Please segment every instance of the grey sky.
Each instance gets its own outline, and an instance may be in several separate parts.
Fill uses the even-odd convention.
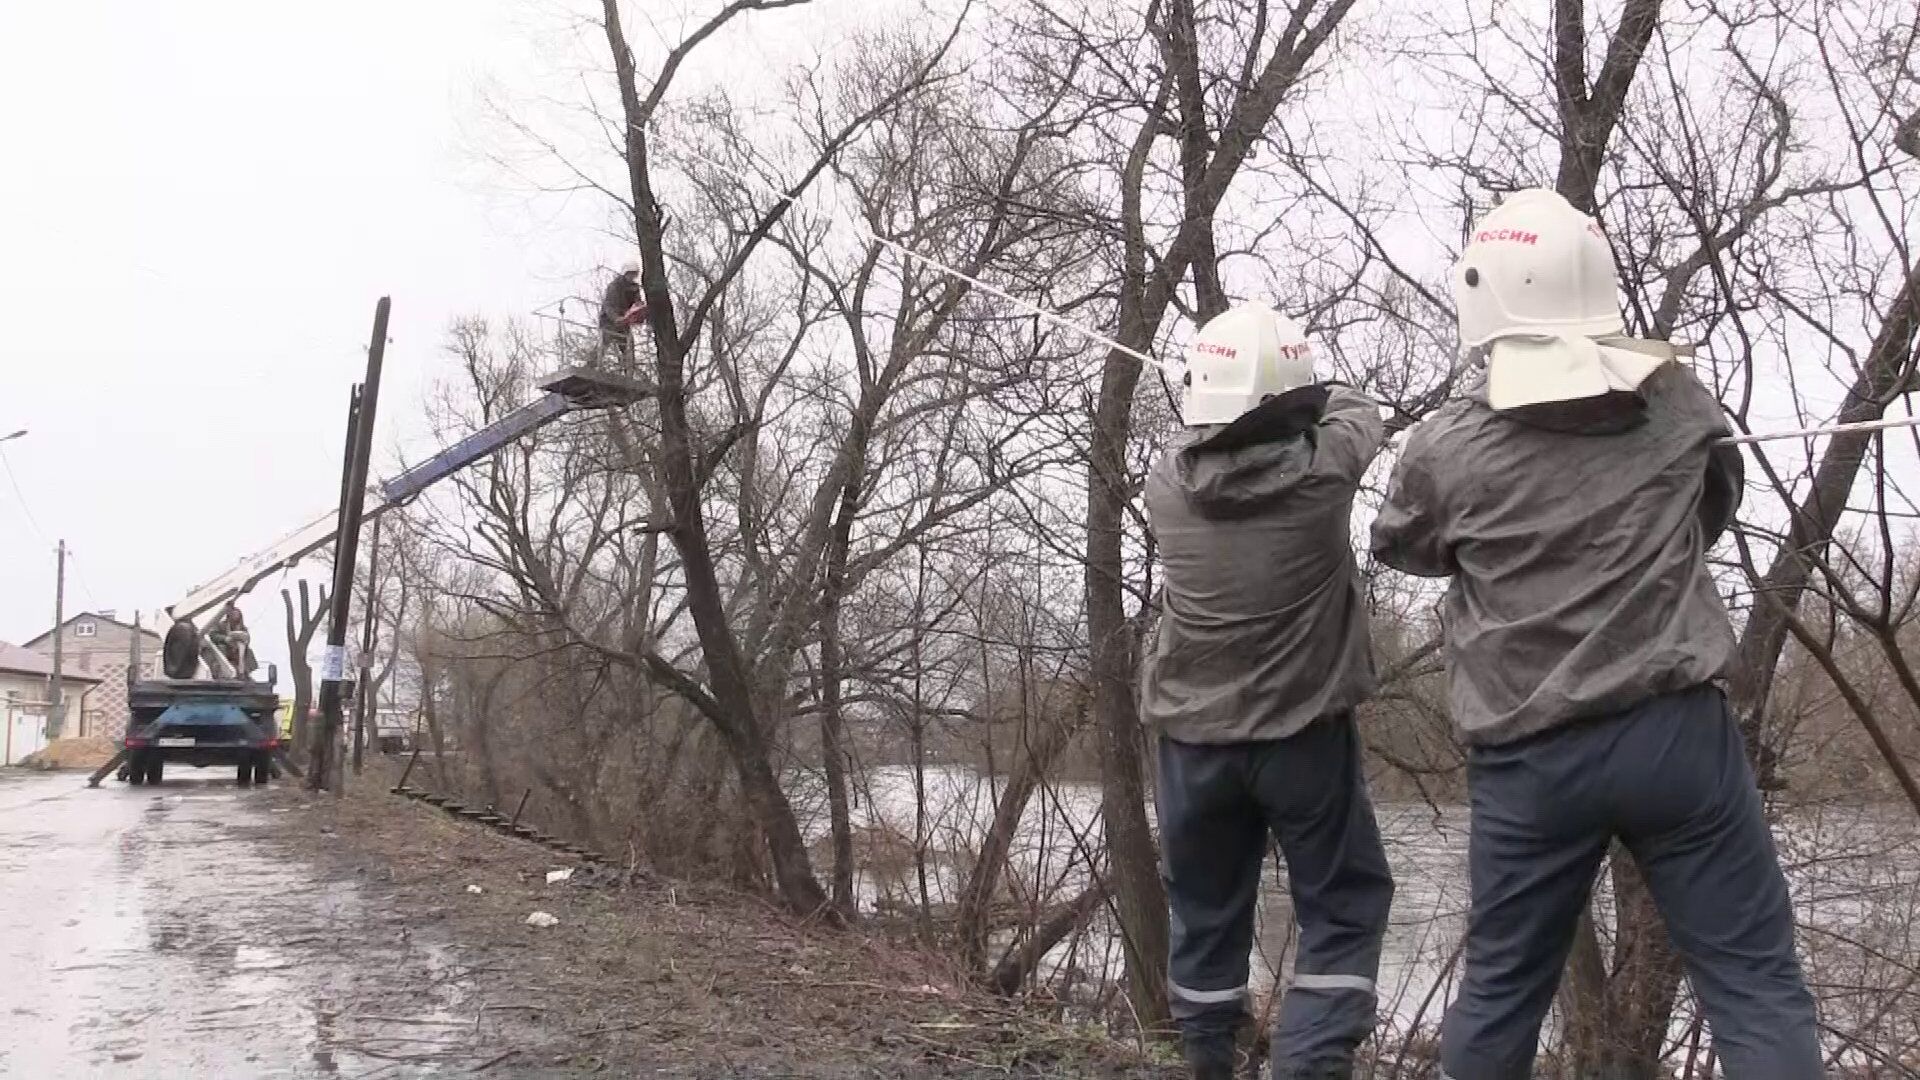
[[[39,528],[0,474],[0,640],[26,641],[51,620],[54,539],[65,537],[75,552],[68,607],[154,610],[330,506],[336,486],[347,388],[359,375],[374,299],[390,293],[396,306],[380,426],[382,461],[429,450],[418,411],[428,386],[452,369],[441,348],[447,322],[460,315],[517,316],[586,286],[585,271],[621,257],[598,197],[536,198],[475,149],[510,146],[476,99],[485,86],[512,100],[580,100],[580,69],[604,67],[604,46],[578,31],[589,0],[347,0],[305,8],[227,0],[111,1],[101,4],[0,4],[0,211],[0,435],[24,426],[32,434],[3,448]],[[706,45],[677,98],[706,81],[739,95],[768,87],[841,27],[908,10],[896,0],[823,0],[802,9],[757,16]],[[630,37],[646,70],[683,30],[679,12],[711,12],[710,0],[630,4]],[[268,658],[281,656],[277,583],[269,580],[245,606]],[[562,176],[549,161],[522,175]],[[217,497],[217,514],[192,509]]]
[[[21,641],[46,628],[53,604],[53,538],[64,537],[76,552],[69,607],[156,608],[328,505],[337,480],[346,393],[361,370],[374,299],[391,292],[396,311],[381,420],[383,449],[417,442],[422,389],[443,370],[442,331],[460,313],[522,313],[564,291],[559,269],[509,200],[487,194],[486,175],[463,145],[475,85],[530,62],[508,0],[354,1],[296,7],[215,0],[154,4],[117,0],[104,4],[8,4],[0,9],[0,137],[10,166],[0,172],[0,372],[0,434],[24,426],[32,434],[5,447],[39,531],[0,476],[0,639]],[[278,599],[265,588],[247,608],[256,628],[278,628]],[[188,509],[217,494],[219,515]]]
[[[71,545],[68,609],[156,610],[330,506],[336,490],[348,387],[361,375],[374,300],[385,292],[395,299],[376,460],[416,459],[432,448],[419,412],[428,388],[453,369],[442,348],[446,325],[459,315],[519,316],[588,285],[591,268],[621,257],[596,200],[537,197],[485,152],[510,145],[480,97],[526,102],[540,95],[578,98],[581,70],[606,64],[580,30],[584,0],[411,0],[403,5],[360,0],[297,7],[226,0],[100,3],[0,5],[0,134],[11,167],[0,171],[0,435],[24,426],[31,435],[4,446],[25,503],[0,474],[0,640],[27,641],[52,621],[55,539]],[[756,20],[753,33],[724,34],[730,88],[766,81],[857,0]],[[645,66],[711,4],[650,4],[629,32]],[[283,658],[278,580],[268,580],[243,604],[266,658]],[[192,509],[218,497],[218,513]]]

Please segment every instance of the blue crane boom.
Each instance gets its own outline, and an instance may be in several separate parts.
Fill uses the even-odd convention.
[[[539,385],[544,394],[381,484],[369,496],[363,522],[403,504],[436,483],[564,416],[577,411],[624,407],[651,395],[647,386],[619,375],[587,368],[566,369]],[[166,610],[174,620],[191,619],[250,590],[255,584],[333,542],[337,529],[337,511],[331,510],[268,547],[243,559],[225,573],[197,587]]]

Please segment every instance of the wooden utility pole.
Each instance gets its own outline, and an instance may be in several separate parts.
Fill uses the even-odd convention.
[[[63,665],[64,613],[64,586],[66,555],[64,539],[57,542],[56,602],[54,624],[51,683],[48,696],[48,709],[45,725],[45,738],[49,743],[58,738],[63,730],[65,710]]]
[[[319,791],[333,776],[333,755],[343,727],[342,686],[347,670],[345,643],[360,528],[364,507],[379,387],[391,304],[389,297],[379,298],[368,353],[366,375],[359,394],[356,420],[352,426],[335,551],[334,578],[327,646],[323,655],[320,692],[321,729],[315,741],[313,765],[308,777],[308,788]]]
[[[376,626],[379,613],[377,598],[381,528],[381,518],[376,517],[373,523],[369,559],[369,577],[365,612],[363,616],[363,633],[356,686],[352,760],[354,774],[359,775],[363,770],[363,752],[369,730],[368,717],[373,714],[372,685],[372,657],[376,642]],[[376,715],[372,729],[376,736],[378,731]]]
[[[133,632],[130,636],[127,673],[127,681],[129,685],[140,680],[143,660],[142,639],[143,633],[141,613],[136,610],[133,621]]]

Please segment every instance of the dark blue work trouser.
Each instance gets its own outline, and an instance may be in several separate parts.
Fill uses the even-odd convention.
[[[1351,715],[1323,718],[1285,740],[1200,746],[1161,739],[1159,749],[1158,815],[1171,914],[1169,998],[1191,1062],[1231,1062],[1233,1030],[1244,1020],[1259,881],[1270,833],[1279,840],[1300,931],[1294,976],[1281,1007],[1272,1045],[1273,1076],[1285,1077],[1347,1062],[1374,1027],[1377,968],[1394,887],[1361,769],[1359,738]]]
[[[1462,986],[1444,1021],[1442,1058],[1450,1080],[1523,1080],[1531,1076],[1539,1034],[1565,965],[1577,923],[1610,842],[1620,840],[1645,878],[1708,1023],[1726,1076],[1740,1080],[1816,1080],[1823,1074],[1814,1006],[1796,955],[1788,891],[1736,725],[1719,690],[1704,686],[1654,698],[1613,717],[1572,724],[1505,746],[1474,748],[1469,757],[1471,910]]]

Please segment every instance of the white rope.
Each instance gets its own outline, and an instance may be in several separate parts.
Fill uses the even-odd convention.
[[[1743,445],[1778,440],[1836,434],[1916,427],[1920,427],[1920,416],[1831,425],[1780,432],[1748,434],[1724,438],[1717,441],[1717,445]]]
[[[862,236],[894,251],[904,257],[921,263],[1015,305],[1030,314],[1056,327],[1160,369],[1171,370],[1173,366],[1063,316],[1021,298],[938,260],[878,234],[857,223],[849,223],[848,227]],[[796,199],[796,195],[783,192],[767,182],[711,158],[681,141],[660,133],[657,128],[648,127],[649,134],[686,155],[739,181],[773,196],[777,201],[789,204],[798,212],[812,215],[829,225],[835,224],[823,212],[810,209]]]
[[[867,239],[1008,302],[1052,325],[1167,372],[1176,366],[1157,359],[1057,313],[1034,304],[969,274],[881,235],[857,223],[848,222],[847,226]],[[810,214],[829,226],[836,224],[822,211],[809,209],[792,194],[781,191],[768,182],[716,160],[649,125],[648,133],[680,152],[751,187],[757,188],[803,214]],[[1737,446],[1787,439],[1920,426],[1920,417],[1824,426],[1772,433],[1753,433],[1719,439],[1717,445]]]

